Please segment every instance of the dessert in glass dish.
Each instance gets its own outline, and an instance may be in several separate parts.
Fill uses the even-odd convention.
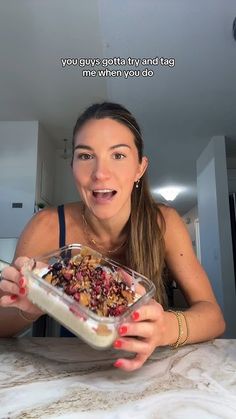
[[[23,274],[27,280],[28,298],[35,304],[67,328],[73,333],[81,338],[91,346],[97,349],[108,349],[118,336],[118,328],[125,321],[130,319],[131,313],[143,304],[148,302],[155,295],[155,286],[151,281],[142,275],[102,255],[89,247],[79,244],[71,244],[55,251],[29,260],[23,267]]]

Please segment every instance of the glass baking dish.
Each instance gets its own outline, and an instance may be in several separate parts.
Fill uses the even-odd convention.
[[[30,301],[34,303],[77,336],[81,338],[91,346],[97,349],[108,349],[118,336],[118,328],[124,322],[130,319],[131,313],[150,300],[155,294],[155,285],[144,276],[106,257],[89,247],[79,244],[71,244],[39,257],[28,259],[23,268],[23,273],[27,281],[28,297]],[[101,293],[103,300],[102,311],[98,313],[92,304],[96,306],[95,302],[101,298]],[[68,296],[68,291],[73,292],[72,282],[81,288],[78,292]],[[83,285],[88,283],[87,290],[93,288],[93,294],[88,295],[88,291],[81,291]],[[96,300],[93,296],[97,289],[93,281],[96,280],[101,292],[96,294]],[[121,290],[119,298],[115,294],[118,288]],[[106,292],[104,281],[108,281],[108,287]],[[110,293],[111,297],[107,297],[102,293]],[[83,305],[89,301],[91,306]]]

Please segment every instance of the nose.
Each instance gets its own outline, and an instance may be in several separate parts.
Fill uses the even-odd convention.
[[[110,167],[108,161],[105,159],[96,159],[96,161],[92,175],[94,180],[104,180],[109,179],[111,174],[110,169]]]

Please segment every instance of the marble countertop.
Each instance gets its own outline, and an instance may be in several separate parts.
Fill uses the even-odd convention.
[[[119,357],[119,352],[114,350],[104,351],[96,351],[75,338],[14,338],[10,339],[0,339],[0,418],[25,418],[37,418],[124,419],[142,419],[146,418],[171,419],[181,419],[236,418],[236,340],[226,340],[222,339],[200,344],[187,346],[174,350],[167,348],[157,349],[142,368],[132,373],[124,372],[112,366],[115,359]]]

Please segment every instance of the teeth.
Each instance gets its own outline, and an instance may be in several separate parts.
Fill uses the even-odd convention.
[[[101,190],[97,189],[99,190],[95,190],[92,192],[101,192],[102,193],[111,192],[114,190],[108,189],[99,189]]]

